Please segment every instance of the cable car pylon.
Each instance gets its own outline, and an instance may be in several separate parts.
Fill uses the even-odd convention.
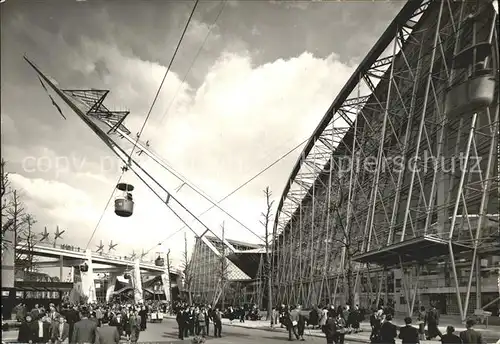
[[[129,112],[127,111],[110,111],[103,103],[105,98],[109,92],[108,90],[87,89],[77,90],[64,90],[59,88],[56,82],[50,79],[32,62],[24,55],[25,60],[36,72],[42,79],[78,116],[115,154],[172,212],[194,235],[205,243],[217,256],[221,256],[221,252],[206,238],[206,234],[210,233],[233,252],[237,250],[227,240],[223,240],[196,216],[170,192],[149,173],[110,136],[114,131],[127,139],[131,132],[127,129],[123,123]],[[204,229],[202,233],[199,233],[180,216],[175,209],[171,207],[177,204],[190,217],[200,224]],[[159,158],[154,156],[145,145],[139,142],[135,145],[162,166],[166,166]],[[157,188],[152,185],[156,184]],[[161,192],[156,189],[160,188]]]

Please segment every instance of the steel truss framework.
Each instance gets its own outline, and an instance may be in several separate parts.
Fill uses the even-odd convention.
[[[138,138],[133,138],[130,131],[124,124],[125,119],[129,115],[129,111],[111,111],[104,105],[104,101],[108,94],[109,90],[89,89],[61,89],[55,81],[43,74],[37,66],[25,57],[25,59],[38,74],[43,81],[48,85],[123,162],[172,212],[183,224],[188,229],[194,234],[196,239],[200,238],[218,257],[222,253],[205,238],[206,233],[217,237],[219,236],[208,227],[165,187],[135,159],[128,153],[134,145],[137,149],[139,154],[143,153],[160,166],[179,179],[182,180],[214,206],[239,223],[241,223],[212,200],[200,189],[188,182],[154,151],[147,142],[145,143]],[[227,240],[223,240],[224,247],[234,253],[235,249]]]
[[[226,304],[233,304],[238,295],[239,289],[242,287],[233,282],[250,282],[250,277],[243,272],[233,263],[228,259],[225,248],[217,238],[207,237],[206,240],[210,242],[214,247],[222,253],[221,257],[217,255],[201,240],[197,239],[195,245],[189,265],[190,282],[189,289],[193,296],[193,301],[201,303],[214,305],[221,301],[223,297]],[[253,246],[245,246],[241,244],[233,244],[237,250],[242,251],[256,248]]]
[[[466,80],[471,68],[460,71],[455,64],[454,56],[466,47],[482,42],[490,47],[483,65],[492,70],[496,95],[498,91],[498,49],[497,16],[490,2],[460,2],[444,1],[408,1],[341,91],[316,130],[291,174],[280,201],[275,221],[273,249],[273,268],[274,302],[305,305],[352,302],[369,307],[383,300],[387,304],[391,292],[401,287],[402,309],[412,315],[417,300],[424,304],[425,294],[439,293],[439,287],[449,287],[456,295],[453,301],[448,297],[448,313],[458,312],[463,318],[472,310],[471,291],[476,286],[476,308],[486,307],[481,298],[481,284],[490,283],[479,276],[480,261],[491,260],[500,252],[498,230],[499,189],[498,176],[498,99],[488,107],[458,115],[446,112],[444,104],[447,92],[455,85]],[[495,269],[491,269],[491,278],[496,284]],[[429,280],[424,287],[419,287],[419,280]],[[472,14],[477,20],[466,20]]]

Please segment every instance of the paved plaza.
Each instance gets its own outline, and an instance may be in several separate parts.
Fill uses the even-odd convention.
[[[223,319],[222,338],[218,338],[208,337],[206,341],[214,344],[230,344],[234,343],[243,344],[268,344],[287,341],[287,333],[285,329],[279,328],[271,329],[266,321],[248,321],[244,323],[234,322],[230,325],[227,319]],[[138,342],[152,342],[169,344],[186,343],[190,343],[192,338],[181,340],[177,339],[177,322],[172,318],[167,318],[161,323],[149,323],[146,331],[141,332]],[[369,325],[366,323],[362,323],[363,332],[356,334],[346,336],[345,343],[369,343]],[[482,333],[487,343],[495,343],[500,337],[500,326],[490,326],[488,329],[478,328]],[[326,343],[324,336],[319,330],[306,330],[305,335],[306,342],[311,343]],[[17,336],[17,332],[13,331],[9,331],[2,336],[3,341],[9,342],[13,342]],[[435,340],[422,342],[425,344],[437,344],[441,341]],[[210,331],[212,335],[213,328],[211,323]],[[395,341],[398,344],[402,343],[399,339]],[[463,329],[457,326],[457,332]]]

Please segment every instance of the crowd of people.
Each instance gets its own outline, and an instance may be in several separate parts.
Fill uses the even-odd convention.
[[[16,307],[16,317],[20,324],[18,336],[18,341],[22,343],[54,343],[58,344],[69,343],[91,343],[100,344],[117,343],[123,338],[132,343],[136,343],[139,339],[140,332],[146,330],[149,312],[159,309],[166,312],[166,306],[154,303],[133,305],[119,302],[84,304],[77,305],[66,303],[59,305],[49,304],[47,308],[41,305],[36,305],[29,311],[25,304],[21,304]]]
[[[357,305],[352,309],[348,306],[340,306],[336,309],[330,306],[320,307],[314,306],[307,316],[302,310],[301,305],[293,306],[288,306],[282,305],[279,307],[273,308],[271,318],[271,328],[279,324],[288,330],[288,340],[292,341],[295,339],[305,341],[304,337],[304,333],[307,326],[311,326],[314,328],[320,328],[325,333],[328,343],[333,343],[342,344],[344,341],[345,334],[353,332],[358,332],[360,328],[360,323],[363,319],[363,313]]]
[[[204,338],[210,335],[210,324],[213,323],[213,337],[222,337],[222,320],[223,314],[219,308],[208,305],[190,305],[187,303],[180,302],[173,308],[176,315],[176,319],[178,326],[178,338],[182,339],[190,337],[200,336]]]
[[[164,303],[153,301],[137,304],[115,301],[106,303],[82,304],[78,305],[66,303],[59,305],[49,304],[47,308],[37,304],[30,311],[25,304],[19,304],[16,308],[16,319],[21,322],[18,337],[19,343],[53,343],[57,344],[74,343],[83,343],[104,344],[117,343],[123,339],[130,343],[137,343],[141,332],[147,329],[147,320],[154,313],[164,314],[170,313],[175,315],[178,326],[178,338],[182,340],[193,336],[193,340],[210,336],[213,325],[213,337],[222,337],[222,318],[226,317],[231,322],[238,319],[241,323],[248,319],[260,319],[259,311],[256,306],[221,309],[208,305],[179,302],[171,308]],[[401,339],[402,344],[415,344],[438,337],[443,344],[484,344],[481,333],[474,330],[475,321],[471,320],[466,322],[467,329],[456,335],[453,326],[448,326],[444,335],[439,329],[439,311],[432,306],[427,310],[421,306],[416,317],[418,327],[413,327],[413,320],[410,316],[404,319],[405,325],[399,328],[393,324],[394,308],[381,306],[371,312],[370,319],[371,330],[370,339],[371,343],[384,344],[395,344],[397,338]],[[296,340],[304,341],[304,332],[309,327],[321,329],[325,336],[328,344],[344,344],[345,335],[361,331],[360,323],[365,320],[365,311],[356,305],[352,308],[348,305],[336,307],[331,306],[321,307],[314,306],[310,312],[304,312],[301,306],[281,306],[273,308],[270,316],[271,328],[278,325],[287,329],[289,341]]]
[[[454,326],[447,326],[445,334],[442,334],[439,328],[440,313],[433,305],[427,311],[424,306],[421,306],[417,316],[418,329],[412,325],[413,320],[410,316],[404,319],[405,325],[399,329],[399,333],[396,325],[392,323],[394,315],[394,310],[388,306],[388,308],[380,307],[372,312],[370,319],[370,324],[372,329],[371,338],[372,343],[395,343],[396,338],[401,339],[403,344],[418,343],[425,340],[430,340],[439,337],[442,344],[483,344],[485,343],[480,332],[474,330],[475,321],[472,319],[467,320],[466,325],[466,330],[461,332],[456,336]]]
[[[371,313],[370,320],[371,329],[370,342],[376,344],[395,344],[396,339],[401,339],[402,344],[418,344],[422,341],[437,338],[444,344],[485,344],[480,332],[474,330],[475,320],[467,320],[466,325],[467,329],[456,335],[454,326],[448,326],[444,335],[439,329],[439,311],[433,306],[428,310],[421,306],[417,316],[418,329],[412,325],[413,321],[411,317],[404,318],[405,325],[399,328],[392,323],[395,313],[391,306],[386,307],[380,306]],[[321,329],[325,336],[328,344],[343,344],[345,340],[345,335],[361,331],[360,323],[365,320],[366,311],[356,306],[352,308],[348,305],[336,307],[331,306],[319,307],[314,306],[309,313],[303,312],[301,306],[288,306],[282,305],[273,309],[271,317],[271,327],[278,325],[287,329],[289,341],[298,340],[304,341],[304,333],[308,326]]]

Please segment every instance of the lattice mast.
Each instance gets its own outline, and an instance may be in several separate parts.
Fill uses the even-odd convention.
[[[208,227],[182,203],[134,158],[128,154],[126,150],[120,142],[134,145],[142,155],[143,153],[163,168],[182,180],[149,146],[149,144],[131,136],[131,131],[125,126],[124,122],[130,111],[111,111],[104,105],[104,101],[108,94],[109,90],[89,89],[82,90],[70,89],[60,89],[56,82],[42,73],[38,67],[28,59],[23,57],[37,73],[44,89],[48,91],[45,85],[49,86],[80,118],[117,156],[173,213],[184,225],[194,233],[195,237],[199,237],[217,256],[221,253],[204,237],[208,233],[218,238],[217,234]],[[185,218],[192,219],[201,227],[201,231],[188,224]],[[231,252],[235,248],[226,241],[222,241]],[[63,113],[50,94],[49,95],[53,103],[61,114]],[[226,213],[223,209],[214,203],[214,206]]]

